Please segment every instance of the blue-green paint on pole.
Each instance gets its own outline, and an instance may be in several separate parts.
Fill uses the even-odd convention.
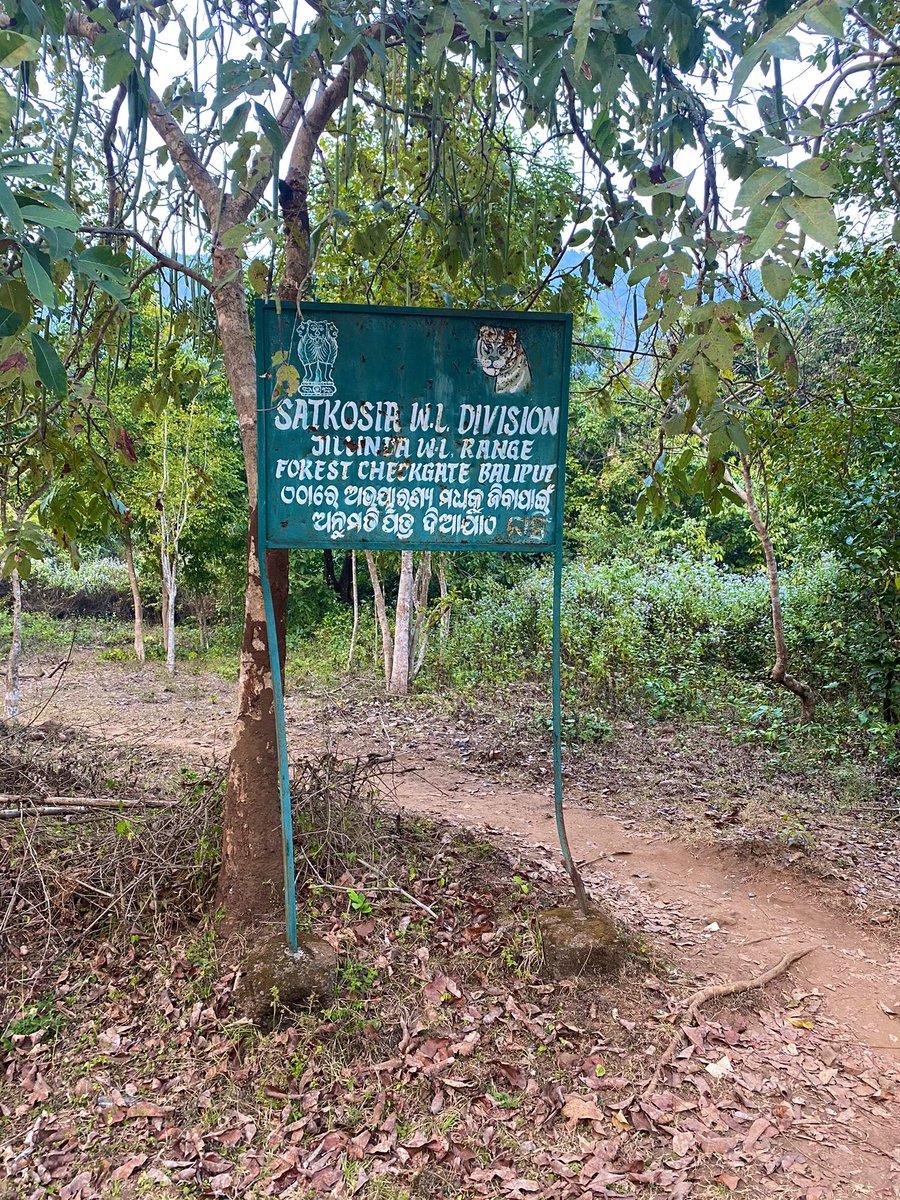
[[[581,907],[587,901],[567,843],[562,807],[560,649],[563,506],[572,320],[569,314],[552,314],[256,302],[259,560],[272,668],[284,850],[285,897],[288,940],[296,948],[296,902],[282,671],[265,559],[266,548],[394,550],[473,550],[553,554],[553,711],[554,799],[561,850]]]
[[[268,351],[257,324],[256,359],[257,377],[257,511],[256,544],[265,614],[267,640],[272,678],[281,823],[286,935],[291,952],[297,951],[297,917],[295,871],[289,765],[284,704],[283,677],[273,600],[268,573],[267,553],[268,547],[267,535],[268,521],[266,488],[260,484],[267,478],[267,440],[264,433],[268,416],[266,390],[261,384],[268,367]]]

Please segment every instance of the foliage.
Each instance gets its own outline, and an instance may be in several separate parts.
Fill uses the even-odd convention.
[[[553,271],[565,231],[582,213],[584,197],[570,162],[558,148],[547,148],[534,138],[496,137],[467,110],[467,92],[485,90],[463,71],[459,94],[440,115],[437,135],[427,101],[438,81],[427,74],[415,86],[407,138],[393,143],[385,157],[385,118],[362,111],[356,118],[352,142],[346,147],[337,135],[325,139],[323,160],[339,159],[334,172],[316,174],[311,199],[315,272],[311,285],[316,299],[450,306],[512,307],[526,302],[557,311],[577,311],[584,303],[585,280],[579,275],[567,275],[544,288],[545,274]],[[352,155],[352,173],[338,171],[343,155]],[[436,155],[444,166],[435,179]]]
[[[31,576],[30,583],[35,589],[52,590],[71,599],[81,595],[93,595],[118,591],[127,592],[129,588],[126,566],[120,559],[106,556],[83,559],[76,568],[69,560],[58,558],[49,558],[36,564]]]
[[[230,255],[232,277],[253,254],[248,278],[258,292],[271,289],[285,216],[288,275],[294,250],[320,270],[324,285],[344,290],[363,273],[386,277],[408,252],[428,258],[429,287],[465,268],[481,294],[512,300],[528,294],[512,278],[520,259],[537,280],[531,294],[568,307],[572,280],[611,282],[618,270],[643,289],[648,310],[641,326],[657,331],[670,348],[658,365],[659,388],[685,429],[698,420],[711,438],[711,464],[741,441],[742,406],[727,387],[749,323],[771,369],[791,380],[791,348],[779,323],[767,314],[765,294],[779,302],[804,267],[807,242],[836,246],[840,228],[830,198],[845,186],[832,149],[849,162],[878,161],[889,180],[882,103],[895,88],[893,46],[877,3],[872,19],[821,0],[736,7],[615,4],[600,12],[586,0],[548,0],[536,14],[517,5],[456,0],[449,5],[423,0],[390,12],[350,3],[328,3],[302,22],[273,0],[246,9],[213,6],[208,31],[195,31],[178,6],[114,10],[16,7],[5,34],[10,46],[0,66],[9,84],[4,115],[10,152],[61,163],[66,196],[52,198],[29,163],[22,195],[2,195],[11,240],[21,251],[11,278],[32,313],[58,312],[54,277],[85,278],[106,307],[128,302],[127,261],[114,247],[136,238],[154,271],[181,269],[192,296],[205,287],[212,244]],[[52,394],[67,390],[50,338],[30,342],[36,380]],[[801,102],[782,85],[781,63],[802,51],[815,80]],[[158,38],[175,38],[186,67],[160,79],[153,53]],[[585,160],[576,198],[565,162],[565,142]],[[720,200],[724,173],[740,184],[732,214]],[[176,225],[171,255],[163,252],[154,231]],[[149,162],[145,153],[151,124],[164,144]],[[279,193],[278,166],[290,147],[291,167]],[[390,288],[407,287],[408,263],[396,272]],[[94,251],[77,240],[85,228],[100,240]],[[96,340],[101,343],[125,314],[116,312]],[[22,244],[39,217],[40,242]],[[58,110],[74,117],[64,138]],[[34,84],[43,71],[50,86],[46,95]],[[747,274],[760,262],[762,289]],[[840,67],[833,73],[829,57],[838,46]],[[110,196],[100,182],[118,181]],[[554,146],[540,151],[547,130]],[[752,85],[756,106],[743,102]],[[722,479],[709,471],[712,492]]]
[[[762,573],[738,573],[684,553],[643,563],[620,556],[599,564],[572,562],[564,573],[562,642],[563,684],[573,710],[662,714],[719,707],[723,679],[745,680],[763,674],[768,658],[768,588]],[[544,566],[523,577],[514,590],[487,587],[480,601],[456,614],[449,657],[453,676],[459,683],[494,682],[545,676],[549,673],[551,641],[551,574]],[[870,702],[865,665],[869,638],[860,621],[864,602],[850,587],[847,570],[832,557],[786,571],[784,597],[787,632],[803,666],[829,694],[857,697],[863,711]]]

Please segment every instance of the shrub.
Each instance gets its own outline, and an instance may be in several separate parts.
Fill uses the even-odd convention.
[[[744,678],[768,674],[773,657],[768,588],[764,572],[740,573],[685,553],[670,560],[644,563],[620,556],[600,565],[576,560],[566,566],[563,579],[562,636],[563,685],[572,700],[589,707],[637,708],[656,713],[697,707],[719,685],[723,671]],[[500,682],[547,675],[550,665],[552,602],[552,568],[546,565],[525,575],[513,591],[492,586],[455,619],[448,661],[457,681],[469,684],[479,679]],[[818,687],[827,684],[839,669],[848,686],[858,686],[853,658],[848,662],[846,638],[858,600],[848,587],[850,581],[834,560],[825,558],[810,566],[796,566],[783,574],[783,596],[787,637],[797,673],[807,673]]]

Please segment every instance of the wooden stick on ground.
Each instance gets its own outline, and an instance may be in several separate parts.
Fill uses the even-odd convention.
[[[112,797],[66,796],[43,796],[35,797],[13,794],[0,794],[0,804],[15,806],[0,809],[0,817],[18,817],[26,814],[33,815],[48,815],[66,812],[85,812],[96,809],[125,810],[148,808],[168,808],[176,806],[176,801],[157,799],[119,799]]]
[[[658,1062],[655,1072],[643,1092],[645,1096],[652,1092],[660,1081],[663,1070],[671,1061],[685,1035],[685,1025],[694,1020],[700,1007],[711,999],[738,994],[762,987],[787,971],[792,965],[812,952],[815,947],[808,947],[787,953],[776,965],[756,977],[708,986],[697,991],[691,995],[684,1011],[684,1019],[675,1035]]]

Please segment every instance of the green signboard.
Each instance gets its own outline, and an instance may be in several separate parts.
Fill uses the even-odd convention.
[[[403,549],[552,550],[561,526],[571,327],[570,315],[416,309],[316,304],[291,305],[258,302],[256,312],[259,377],[259,483],[265,542],[272,547]]]
[[[587,912],[585,892],[567,844],[562,809],[560,655],[563,496],[572,320],[571,315],[282,303],[256,302],[259,532],[261,547],[334,549],[542,551],[554,554],[553,659],[554,798],[560,845],[581,906]],[[281,806],[287,939],[297,949],[295,881],[288,758],[281,665],[265,555],[259,560],[274,689]]]

